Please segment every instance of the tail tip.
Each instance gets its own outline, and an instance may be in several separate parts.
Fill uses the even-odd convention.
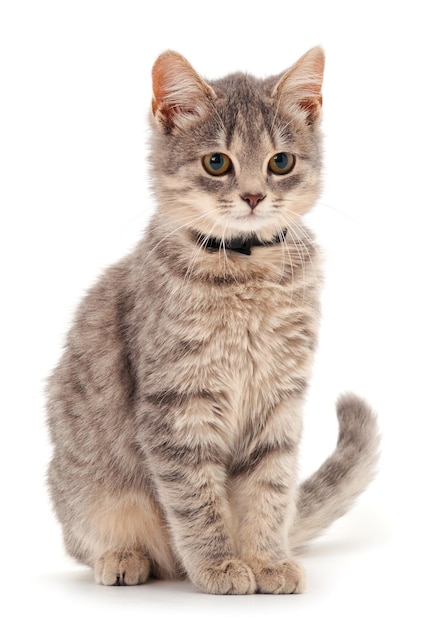
[[[380,439],[381,439],[378,426],[376,413],[365,400],[353,393],[348,392],[341,395],[337,402],[337,415],[340,427],[339,439],[339,443],[345,445],[349,442],[355,443],[357,448],[362,448],[368,450],[373,462],[379,457]]]
[[[347,392],[339,396],[337,403],[337,415],[341,424],[353,423],[354,422],[358,424],[364,422],[376,423],[376,414],[366,401],[352,392]]]

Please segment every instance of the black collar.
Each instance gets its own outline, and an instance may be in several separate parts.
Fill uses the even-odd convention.
[[[205,249],[214,250],[231,250],[235,252],[247,255],[251,255],[251,248],[257,246],[265,246],[277,244],[285,241],[287,230],[284,230],[281,234],[277,235],[269,241],[262,241],[255,236],[248,238],[234,238],[224,241],[220,239],[208,237],[200,233],[195,233],[197,243]]]

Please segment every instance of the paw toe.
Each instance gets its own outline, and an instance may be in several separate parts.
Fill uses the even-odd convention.
[[[95,578],[97,582],[106,585],[136,585],[145,583],[148,578],[150,570],[150,566],[148,558],[140,552],[132,551],[110,551],[103,554],[97,561],[95,565]]]
[[[259,593],[276,594],[286,594],[303,593],[305,586],[305,580],[304,573],[300,565],[292,560],[286,560],[271,564],[264,564],[258,563],[253,568]]]
[[[243,562],[237,559],[229,559],[218,565],[208,567],[201,570],[191,577],[194,583],[203,590],[209,593],[216,594],[239,595],[243,595],[255,593],[256,589],[255,579],[252,570]]]

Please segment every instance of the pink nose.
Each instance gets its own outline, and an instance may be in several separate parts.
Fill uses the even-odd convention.
[[[242,199],[247,202],[252,210],[256,208],[257,204],[265,198],[266,197],[262,194],[246,194],[241,196]]]

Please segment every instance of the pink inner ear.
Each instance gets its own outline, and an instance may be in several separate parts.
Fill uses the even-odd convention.
[[[211,88],[201,79],[184,57],[174,52],[166,52],[157,59],[152,71],[154,97],[152,105],[153,113],[158,120],[165,123],[169,127],[181,127],[192,120],[199,118],[208,107],[208,100],[215,95]]]
[[[281,78],[274,91],[274,95],[278,95],[286,108],[292,110],[298,106],[307,112],[310,120],[316,119],[319,115],[320,109],[322,105],[322,97],[321,93],[324,65],[324,54],[321,48],[317,47],[312,49],[300,58]]]
[[[153,113],[158,120],[163,123],[169,128],[184,126],[185,121],[192,120],[200,117],[200,112],[197,108],[189,107],[182,105],[175,105],[171,104],[169,105],[164,102],[160,103],[153,101]]]
[[[322,96],[320,93],[313,97],[311,96],[299,100],[299,105],[304,109],[309,112],[312,117],[317,114],[319,110],[322,106]]]
[[[154,95],[152,104],[153,112],[156,116],[156,110],[163,110],[165,103],[167,95],[166,83],[165,78],[165,69],[158,59],[155,64],[152,71],[153,93]]]
[[[200,117],[200,112],[195,108],[182,105],[179,105],[172,107],[173,113],[176,114],[180,114],[193,117]]]

